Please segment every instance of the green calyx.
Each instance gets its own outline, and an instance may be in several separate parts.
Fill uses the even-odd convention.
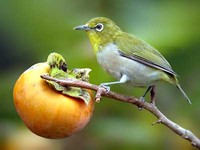
[[[77,68],[70,70],[67,68],[67,64],[64,58],[59,54],[54,52],[49,55],[47,59],[47,62],[50,67],[49,74],[51,77],[59,79],[64,79],[62,80],[69,78],[75,79],[87,82],[89,82],[89,72],[92,70],[88,68]],[[71,86],[64,87],[53,81],[46,80],[52,88],[53,88],[57,91],[62,92],[62,94],[77,98],[81,99],[82,100],[87,104],[88,104],[91,98],[89,93],[84,89],[77,87],[69,87]]]

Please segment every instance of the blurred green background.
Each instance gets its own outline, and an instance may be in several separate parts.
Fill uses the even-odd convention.
[[[102,102],[96,104],[93,117],[87,127],[82,131],[69,138],[60,140],[49,140],[36,136],[27,129],[22,122],[16,112],[13,103],[12,91],[15,82],[22,72],[35,63],[46,61],[48,54],[55,51],[63,55],[67,61],[69,68],[82,67],[88,67],[92,69],[91,76],[91,83],[99,84],[102,82],[114,81],[114,79],[105,73],[97,63],[92,51],[89,41],[84,32],[72,31],[73,27],[86,23],[89,19],[99,16],[104,16],[112,19],[125,31],[131,33],[156,47],[166,58],[180,77],[179,80],[182,86],[192,101],[193,105],[191,106],[187,103],[180,93],[174,86],[166,84],[161,84],[157,86],[157,107],[168,117],[180,125],[192,131],[200,138],[200,108],[200,67],[200,0],[195,0],[190,1],[184,0],[177,1],[169,0],[163,0],[159,1],[153,0],[145,1],[129,0],[125,1],[121,0],[87,0],[83,1],[65,0],[0,0],[0,48],[1,52],[0,69],[0,149],[10,150],[34,149],[82,149],[86,150],[93,149],[99,150],[104,149],[166,149],[192,149],[190,143],[184,140],[162,125],[150,125],[157,119],[145,110],[139,111],[138,108],[132,105],[103,98]],[[111,89],[125,94],[140,96],[145,90],[136,88],[127,90],[119,86],[113,86]]]

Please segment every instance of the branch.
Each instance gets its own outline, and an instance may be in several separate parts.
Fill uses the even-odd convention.
[[[69,79],[69,78],[64,80],[53,78],[47,75],[41,75],[41,78],[48,80],[50,80],[55,82],[62,86],[70,86],[83,88],[92,90],[97,92],[96,97],[96,101],[100,101],[102,95],[103,96],[108,97],[113,99],[116,100],[124,102],[133,104],[139,107],[140,108],[144,108],[158,118],[158,121],[154,122],[152,125],[159,123],[160,123],[164,125],[186,140],[190,141],[192,145],[193,146],[199,149],[200,149],[200,139],[195,136],[191,131],[184,128],[175,123],[166,117],[154,104],[146,102],[141,101],[137,98],[123,95],[110,91],[106,91],[106,89],[102,87],[82,81],[74,79]]]

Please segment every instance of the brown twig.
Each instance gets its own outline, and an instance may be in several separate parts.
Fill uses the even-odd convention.
[[[158,118],[158,121],[155,121],[152,125],[159,123],[163,124],[164,125],[170,129],[183,138],[191,142],[192,146],[196,147],[196,148],[200,149],[200,139],[195,136],[191,131],[186,129],[182,127],[170,120],[157,108],[155,104],[150,103],[141,101],[137,98],[123,95],[110,91],[105,91],[107,90],[103,88],[96,85],[91,84],[86,82],[74,79],[68,79],[62,80],[53,78],[47,75],[41,75],[42,78],[48,80],[50,80],[56,82],[62,86],[71,86],[83,88],[92,90],[97,92],[96,99],[99,101],[102,95],[103,96],[108,97],[116,100],[124,102],[133,104],[139,107],[140,108],[144,108]]]

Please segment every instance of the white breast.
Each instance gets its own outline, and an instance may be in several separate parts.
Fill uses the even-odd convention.
[[[118,48],[117,46],[113,44],[108,44],[110,45],[105,46],[102,50],[97,53],[97,58],[98,62],[106,71],[119,80],[124,74],[128,76],[130,80],[130,83],[134,86],[147,86],[154,85],[158,80],[159,74],[160,76],[161,71],[147,66],[127,58],[120,56],[118,52]]]

